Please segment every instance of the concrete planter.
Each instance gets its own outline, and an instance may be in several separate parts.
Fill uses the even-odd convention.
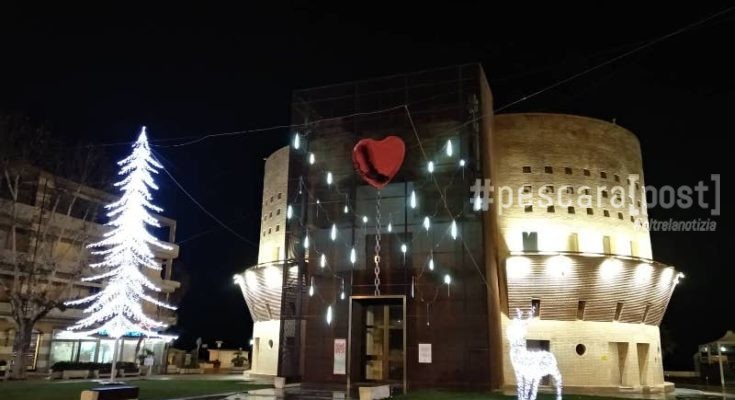
[[[199,368],[180,368],[178,372],[180,374],[203,374],[203,369]]]
[[[80,378],[85,379],[90,375],[90,371],[88,370],[65,370],[61,372],[61,378],[63,379]]]
[[[285,377],[275,377],[274,380],[274,387],[277,389],[283,389],[285,386],[286,381]]]

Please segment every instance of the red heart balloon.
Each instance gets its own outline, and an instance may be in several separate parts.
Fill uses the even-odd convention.
[[[390,182],[399,170],[403,162],[405,154],[405,145],[402,139],[396,136],[389,136],[379,141],[371,139],[362,139],[355,146],[352,153],[353,163],[356,170],[362,179],[377,189],[381,189]]]

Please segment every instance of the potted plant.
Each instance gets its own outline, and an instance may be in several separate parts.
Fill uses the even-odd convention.
[[[213,368],[218,371],[221,365],[221,361],[218,359],[212,361]]]
[[[242,348],[240,348],[234,353],[235,357],[231,361],[233,366],[238,368],[242,368],[247,360],[243,355]]]

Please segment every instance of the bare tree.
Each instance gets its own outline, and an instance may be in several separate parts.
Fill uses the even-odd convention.
[[[64,147],[52,142],[49,133],[43,127],[35,126],[22,117],[0,115],[0,239],[5,236],[4,242],[0,240],[0,296],[10,302],[12,318],[17,326],[13,348],[15,356],[11,375],[15,379],[24,379],[26,370],[25,354],[29,351],[35,324],[55,309],[64,309],[63,302],[71,296],[88,264],[87,244],[100,235],[99,226],[93,222],[99,210],[98,202],[88,201],[88,185],[98,171],[99,155],[85,147]]]

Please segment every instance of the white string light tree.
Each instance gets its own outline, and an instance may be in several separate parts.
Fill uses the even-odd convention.
[[[144,269],[160,271],[162,267],[155,259],[152,247],[167,250],[172,248],[154,237],[148,230],[148,226],[161,227],[151,212],[162,212],[161,208],[153,204],[150,189],[158,190],[151,174],[157,174],[157,169],[164,168],[152,157],[144,126],[129,156],[118,162],[123,179],[115,184],[122,194],[119,200],[107,205],[110,231],[105,234],[103,240],[88,246],[97,249],[91,254],[103,256],[103,260],[89,266],[103,271],[96,275],[84,278],[84,281],[108,281],[100,292],[84,298],[67,302],[67,306],[90,304],[83,311],[87,316],[68,329],[76,336],[100,335],[115,338],[111,376],[114,382],[119,339],[124,336],[140,336],[170,340],[176,337],[159,333],[168,326],[164,323],[150,318],[143,312],[143,301],[172,310],[177,308],[153,298],[148,292],[161,292],[159,288],[144,275]]]

